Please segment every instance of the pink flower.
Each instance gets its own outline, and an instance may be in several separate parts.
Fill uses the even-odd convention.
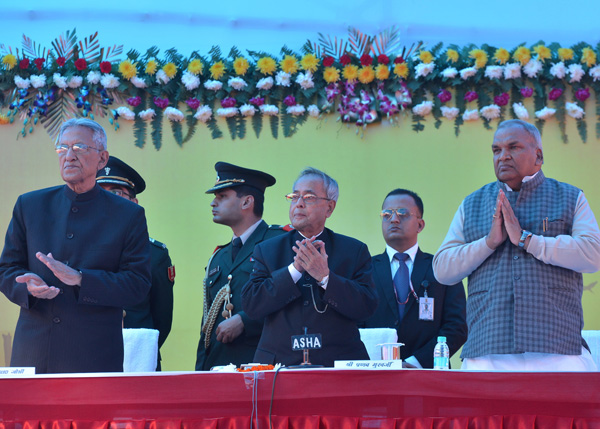
[[[164,108],[168,107],[169,103],[169,99],[168,98],[164,98],[154,97],[153,100],[156,106],[160,108]]]
[[[449,90],[443,89],[437,95],[441,103],[445,103],[451,100],[452,99],[452,95]]]
[[[199,108],[200,104],[200,100],[199,100],[195,98],[191,98],[187,100],[186,99],[186,103],[191,109],[196,110]]]
[[[563,95],[563,90],[559,88],[554,88],[549,92],[548,96],[549,100],[556,100],[561,97],[562,93]]]
[[[265,99],[261,97],[254,97],[249,100],[249,103],[254,105],[257,107],[259,107],[265,104]]]
[[[237,102],[236,102],[235,98],[231,97],[227,97],[220,101],[223,108],[230,108],[235,107]]]
[[[580,88],[575,92],[575,96],[578,100],[583,102],[588,98],[590,97],[590,92],[588,88]]]
[[[127,103],[131,106],[133,107],[137,107],[141,102],[141,97],[137,96],[135,97],[131,97],[127,99]]]
[[[296,105],[296,100],[294,96],[290,95],[286,97],[285,97],[283,101],[284,104],[289,107]]]
[[[470,102],[478,99],[478,94],[474,91],[469,91],[465,94],[464,99],[468,102]]]
[[[520,89],[520,91],[521,95],[525,98],[528,98],[532,96],[534,91],[533,92],[533,88],[529,87],[524,87]]]
[[[510,97],[508,93],[504,92],[504,93],[494,97],[494,104],[496,104],[498,106],[503,106],[507,105],[510,99]]]

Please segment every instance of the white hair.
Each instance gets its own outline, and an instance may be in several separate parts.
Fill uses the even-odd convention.
[[[302,178],[306,176],[317,176],[322,180],[324,188],[326,192],[328,199],[335,201],[337,201],[339,194],[339,189],[337,181],[328,175],[324,172],[313,167],[307,167],[300,172],[300,173],[294,184],[298,182]]]
[[[102,147],[103,150],[107,150],[107,136],[105,131],[103,127],[96,122],[92,120],[85,118],[75,118],[67,120],[63,123],[60,129],[58,139],[59,143],[62,138],[63,133],[69,128],[76,127],[78,126],[87,128],[91,130],[93,134],[92,139],[98,147]]]

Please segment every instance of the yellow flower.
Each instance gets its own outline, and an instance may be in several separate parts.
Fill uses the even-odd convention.
[[[573,59],[574,53],[572,49],[568,48],[559,48],[558,51],[559,60],[564,61]]]
[[[171,62],[170,62],[165,65],[162,69],[167,76],[172,79],[176,74],[177,72],[177,68],[175,64]]]
[[[155,59],[152,59],[148,61],[148,62],[145,69],[145,73],[149,75],[154,75],[156,72],[158,65]]]
[[[14,55],[10,54],[8,54],[4,56],[2,60],[2,63],[8,71],[15,67],[17,63],[17,59]]]
[[[502,65],[504,65],[510,58],[510,53],[504,48],[500,48],[495,51],[495,53],[493,59],[498,63]]]
[[[297,72],[299,67],[299,64],[297,58],[293,56],[287,55],[286,55],[280,63],[280,69],[286,73],[293,74]]]
[[[433,60],[433,55],[428,51],[421,51],[419,55],[420,60],[424,63],[427,64],[431,63]]]
[[[314,54],[305,54],[301,61],[301,66],[303,70],[307,70],[312,72],[314,73],[317,69],[317,67],[320,61]]]
[[[188,65],[187,71],[192,74],[195,75],[202,74],[203,70],[203,65],[200,59],[193,59]]]
[[[370,83],[374,80],[375,76],[375,72],[372,66],[367,66],[360,68],[358,78],[361,83],[366,84]]]
[[[137,75],[137,70],[136,63],[132,64],[130,60],[125,60],[120,63],[118,67],[119,72],[124,78],[129,80]]]
[[[395,64],[394,69],[394,74],[400,78],[406,79],[407,78],[409,73],[409,69],[407,64],[408,63],[404,62],[403,63],[399,63]]]
[[[258,70],[263,74],[270,75],[275,71],[277,66],[275,61],[273,58],[269,57],[263,57],[258,60],[257,65]]]
[[[220,79],[225,73],[225,66],[223,62],[224,61],[219,61],[215,63],[214,63],[210,68],[211,77],[216,80]]]
[[[375,74],[377,79],[382,81],[388,79],[390,74],[390,71],[387,65],[383,64],[379,64],[376,68],[375,70]]]
[[[478,68],[482,68],[486,65],[488,60],[488,56],[486,52],[484,50],[480,49],[474,49],[469,52],[469,57],[475,59],[475,67]]]
[[[358,66],[350,64],[349,64],[344,67],[342,75],[346,80],[351,82],[355,81],[358,77]]]
[[[596,54],[591,47],[587,47],[582,49],[582,54],[581,63],[585,63],[588,67],[591,67],[596,64],[596,60],[597,60]]]
[[[10,118],[4,114],[0,114],[0,125],[10,124]]]
[[[323,72],[323,76],[324,80],[328,83],[333,83],[337,82],[340,78],[340,74],[338,70],[334,67],[326,67],[324,71]]]
[[[551,50],[547,47],[541,44],[536,46],[533,49],[534,51],[537,55],[539,60],[542,61],[546,60],[551,58]]]
[[[446,53],[447,59],[450,62],[454,63],[458,61],[459,57],[459,55],[457,51],[453,49],[448,49]]]
[[[234,60],[233,67],[235,71],[238,76],[245,75],[249,67],[249,63],[248,60],[242,57],[239,57]]]
[[[519,62],[523,66],[527,64],[530,61],[531,57],[531,53],[529,49],[524,46],[519,46],[515,51],[513,55],[513,59]]]

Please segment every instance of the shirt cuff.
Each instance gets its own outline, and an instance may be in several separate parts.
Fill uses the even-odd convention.
[[[423,368],[422,366],[416,358],[415,356],[411,356],[404,360],[404,361],[408,363],[413,365],[418,368]]]
[[[324,290],[328,289],[327,288],[329,277],[329,275],[327,275],[319,282],[318,283],[320,287]]]
[[[294,283],[297,283],[300,278],[302,277],[302,273],[299,272],[295,267],[293,263],[292,263],[288,266],[288,270],[291,276]]]

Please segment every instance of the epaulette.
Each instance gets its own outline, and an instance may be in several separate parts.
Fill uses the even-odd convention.
[[[229,244],[231,243],[226,243],[228,244],[221,245],[217,245],[215,249],[213,250],[212,254],[213,256],[216,252],[225,247]]]
[[[276,229],[282,230],[288,232],[294,230],[294,227],[290,224],[286,224],[288,225],[269,225],[268,228],[278,230]]]
[[[163,249],[167,249],[166,245],[150,237],[149,239],[150,243],[151,243],[156,246]]]

